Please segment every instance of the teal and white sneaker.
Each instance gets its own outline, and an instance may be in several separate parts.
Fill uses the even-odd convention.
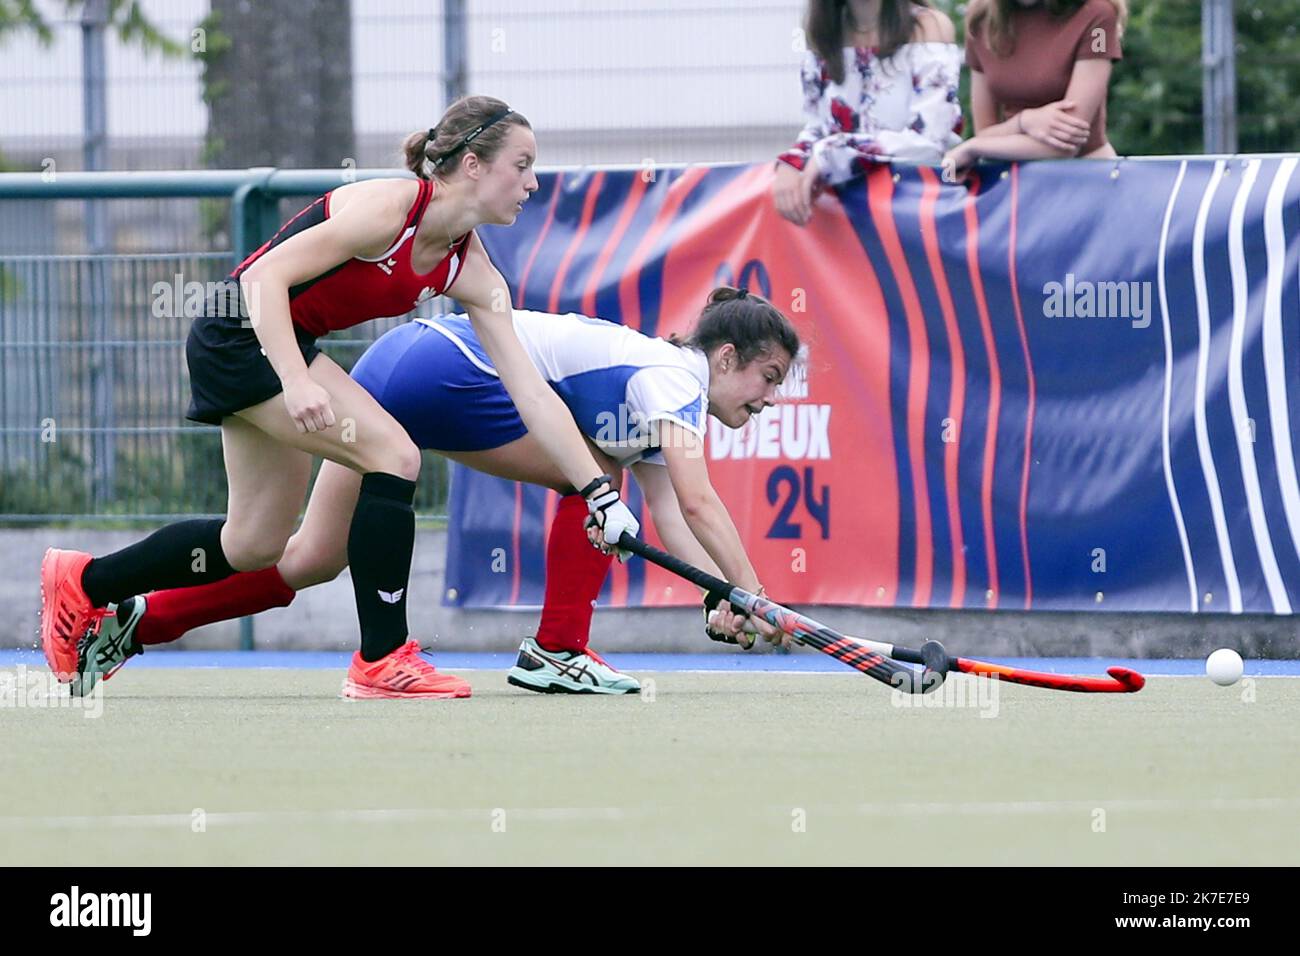
[[[134,633],[146,609],[146,598],[137,595],[116,605],[109,604],[105,614],[84,635],[78,645],[77,672],[71,684],[71,693],[75,696],[85,696],[92,692],[100,680],[108,680],[130,657],[143,653],[143,648],[134,641]]]
[[[567,651],[553,652],[543,649],[532,636],[522,642],[516,664],[508,671],[507,680],[512,685],[542,693],[603,694],[638,694],[641,686],[635,678],[617,671],[595,652],[589,649],[583,652]]]

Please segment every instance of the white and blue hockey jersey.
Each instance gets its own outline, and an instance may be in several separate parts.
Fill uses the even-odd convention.
[[[640,460],[662,464],[657,423],[672,422],[704,439],[707,429],[709,367],[706,355],[697,350],[677,346],[663,339],[653,338],[619,324],[575,314],[561,315],[516,309],[513,314],[515,330],[525,350],[543,376],[570,409],[581,431],[620,465],[626,466]],[[454,315],[415,320],[447,336],[482,373],[497,375],[466,316]]]

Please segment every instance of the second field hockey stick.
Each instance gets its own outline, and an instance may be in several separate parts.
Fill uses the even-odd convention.
[[[1135,693],[1145,687],[1145,677],[1140,673],[1122,666],[1113,666],[1107,669],[1108,677],[1055,674],[961,657],[948,657],[945,669],[949,672],[958,672],[1039,688],[1082,693]],[[927,662],[922,651],[857,637],[848,637],[854,642],[887,658],[910,663],[934,665],[933,661]]]
[[[1135,693],[1145,686],[1145,677],[1140,673],[1122,666],[1113,666],[1107,669],[1108,677],[1055,674],[961,657],[948,657],[944,669],[949,672],[958,672],[1039,688],[1082,693]],[[858,637],[849,637],[852,641],[872,651],[890,659],[937,668],[934,661],[926,658],[924,644],[921,651]]]
[[[801,643],[814,648],[883,683],[910,694],[927,693],[942,684],[949,659],[941,644],[928,641],[916,655],[916,661],[925,667],[920,673],[895,663],[877,650],[858,639],[848,637],[823,624],[714,576],[625,532],[619,540],[618,546],[670,571],[713,593],[747,615],[764,620]]]
[[[1039,688],[1082,693],[1136,693],[1145,686],[1145,677],[1137,671],[1114,665],[1107,670],[1108,677],[1055,674],[960,657],[949,657],[938,641],[928,641],[918,650],[862,638],[845,636],[783,607],[743,591],[641,541],[625,535],[621,546],[717,594],[748,613],[753,613],[743,601],[747,597],[761,604],[768,604],[824,632],[826,636],[846,641],[880,657],[925,666],[923,681],[934,679],[929,675],[954,671]],[[805,640],[756,606],[757,614],[796,638],[869,673],[852,661],[840,656],[843,648],[833,644],[824,646]],[[943,682],[941,676],[932,685],[920,687],[922,693]],[[880,677],[870,674],[890,684],[894,677]],[[733,599],[728,589],[738,592],[739,600]],[[634,541],[633,547],[625,545],[628,540]],[[907,689],[916,692],[909,683]]]
[[[948,670],[1030,686],[1056,690],[1086,693],[1135,693],[1145,686],[1145,677],[1136,671],[1120,666],[1112,666],[1106,670],[1109,677],[1060,675],[959,657],[950,657],[947,663]],[[921,654],[913,650],[862,639],[856,639],[869,648],[893,659],[920,663]]]

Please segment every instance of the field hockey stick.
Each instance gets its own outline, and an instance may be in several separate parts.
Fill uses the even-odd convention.
[[[1054,674],[960,657],[947,657],[945,670],[1047,689],[1084,693],[1135,693],[1145,686],[1145,676],[1131,669],[1115,665],[1107,669],[1107,677]],[[877,654],[895,660],[934,667],[934,663],[925,655],[926,647],[937,642],[927,642],[920,651],[858,637],[848,639]]]
[[[923,694],[937,688],[943,681],[949,658],[939,642],[927,642],[918,653],[916,662],[925,666],[921,673],[894,663],[876,650],[823,624],[707,573],[624,532],[617,547],[631,552],[693,583],[726,601],[743,613],[766,621],[802,644],[812,647],[877,680],[909,694]]]
[[[949,657],[947,664],[949,670],[1040,688],[1081,693],[1132,693],[1140,691],[1145,686],[1145,677],[1138,672],[1121,666],[1113,666],[1107,669],[1108,677],[1060,675],[959,657]],[[869,649],[897,660],[913,662],[920,662],[922,656],[918,651],[858,639]]]
[[[1135,693],[1145,686],[1145,678],[1141,673],[1118,665],[1108,668],[1106,677],[1054,674],[960,657],[948,657],[946,669],[951,672],[958,672],[1046,689],[1084,693]],[[922,651],[857,637],[848,638],[869,650],[888,658],[909,663],[926,664]]]
[[[953,671],[1045,689],[1083,693],[1136,693],[1145,686],[1145,676],[1121,665],[1108,668],[1106,677],[1054,674],[960,657],[948,657],[938,641],[928,641],[918,650],[857,637],[844,636],[807,618],[802,618],[811,625],[883,658],[922,665],[930,672],[938,674]],[[726,589],[732,586],[646,544],[633,538],[636,546],[627,548],[730,601]],[[795,634],[760,612],[757,614],[798,639]],[[774,606],[798,618],[803,617],[778,605]],[[733,605],[743,607],[743,602],[732,601]],[[739,589],[742,596],[755,597]],[[936,653],[944,655],[942,661],[936,659]],[[825,651],[842,660],[837,653]]]
[[[1043,672],[960,657],[948,657],[945,670],[1047,689],[1083,693],[1135,693],[1145,686],[1145,677],[1136,671],[1120,666],[1113,666],[1107,669],[1108,677],[1065,675]],[[858,637],[848,638],[872,652],[890,659],[929,666],[934,666],[925,656],[925,645],[921,651]]]

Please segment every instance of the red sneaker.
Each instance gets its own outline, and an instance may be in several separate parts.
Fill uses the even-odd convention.
[[[60,682],[69,683],[78,671],[78,643],[99,616],[106,612],[93,606],[82,587],[81,580],[85,568],[92,558],[89,553],[49,548],[43,558],[41,572],[42,607],[40,627],[41,643],[48,665]]]
[[[467,698],[471,696],[471,684],[457,677],[437,672],[436,668],[420,656],[421,647],[415,640],[408,640],[402,647],[375,662],[364,662],[359,652],[354,653],[341,696],[352,699],[438,699]]]

